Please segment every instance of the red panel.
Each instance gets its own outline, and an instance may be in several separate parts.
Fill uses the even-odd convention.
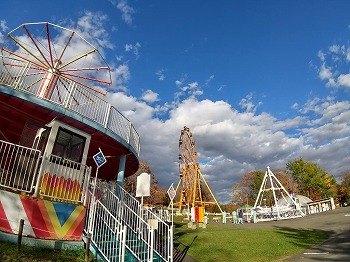
[[[0,230],[5,232],[12,233],[13,233],[10,225],[6,216],[5,212],[1,203],[0,201]]]

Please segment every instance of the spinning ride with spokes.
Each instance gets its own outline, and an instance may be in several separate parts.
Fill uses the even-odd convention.
[[[111,84],[111,76],[109,67],[97,49],[76,32],[66,28],[45,22],[46,23],[28,23],[20,26],[8,33],[6,41],[1,49],[2,65],[7,72],[11,77],[11,81],[23,81],[25,78],[25,82],[17,83],[27,91],[35,94],[39,97],[60,103],[69,95],[71,96],[71,104],[79,105],[94,102],[92,98],[85,93],[92,91],[96,94],[105,94]]]
[[[189,208],[197,206],[201,206],[204,207],[210,205],[217,205],[220,211],[222,212],[221,208],[209,186],[201,172],[199,164],[197,162],[197,155],[195,142],[192,134],[189,128],[185,126],[181,133],[179,141],[179,167],[180,179],[176,189],[176,196],[179,202],[175,202],[174,205],[179,207],[180,211],[184,208]]]

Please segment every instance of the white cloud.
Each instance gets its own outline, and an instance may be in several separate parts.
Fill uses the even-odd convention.
[[[346,45],[336,44],[329,46],[327,52],[319,51],[318,56],[321,62],[320,66],[318,70],[319,78],[326,81],[326,86],[336,88],[343,88],[348,89],[350,86],[350,75],[348,72],[348,64],[350,60],[350,47],[348,43]]]
[[[151,90],[145,90],[147,91],[143,92],[141,99],[148,103],[155,103],[153,102],[159,101],[158,94],[154,92]]]
[[[321,80],[326,80],[331,78],[332,76],[331,68],[327,68],[325,64],[323,64],[320,69],[319,76]]]
[[[125,64],[119,66],[118,67],[111,70],[112,83],[113,83],[112,89],[118,90],[127,91],[127,89],[126,85],[130,78],[130,76],[129,67]]]
[[[205,81],[205,86],[208,86],[210,83],[215,77],[216,76],[212,75],[207,79]]]
[[[176,86],[181,86],[182,85],[182,81],[178,80],[175,81]]]
[[[0,20],[0,31],[5,32],[9,30],[9,29],[6,24],[6,21],[4,20]]]
[[[5,39],[5,34],[3,33],[8,33],[6,32],[10,29],[6,26],[6,21],[4,20],[0,20],[0,43],[4,43],[3,42]]]
[[[185,85],[184,86],[183,81],[178,80],[174,83],[176,83],[176,85],[179,89],[179,91],[175,93],[175,98],[176,104],[180,102],[180,101],[188,98],[192,98],[197,97],[203,94],[203,92],[202,88],[197,81],[193,82],[192,82]]]
[[[117,7],[120,11],[122,14],[122,18],[126,24],[131,25],[132,25],[133,19],[133,17],[132,17],[135,12],[134,8],[130,6],[128,2],[125,0],[120,0],[122,1],[118,1]]]
[[[158,80],[162,81],[165,80],[165,76],[164,72],[167,70],[164,69],[160,69],[162,70],[158,70],[156,73],[157,77],[158,75]]]
[[[320,50],[318,53],[318,56],[321,62],[324,62],[325,60],[325,56],[326,56],[324,52]]]
[[[239,104],[241,108],[245,110],[247,112],[255,113],[257,108],[263,103],[261,102],[259,102],[258,105],[255,105],[252,100],[253,98],[253,94],[251,93],[244,98],[242,98]]]
[[[76,29],[75,29],[81,36],[94,45],[102,52],[104,48],[114,49],[114,44],[110,41],[108,32],[105,28],[105,24],[108,20],[108,16],[100,12],[92,12],[86,11],[83,16],[78,19]]]
[[[125,47],[125,51],[127,52],[131,52],[135,55],[138,60],[139,56],[139,49],[141,48],[141,44],[138,42],[134,45],[130,44],[126,44]]]
[[[339,75],[337,82],[338,84],[347,88],[349,88],[350,86],[350,74],[343,74]]]

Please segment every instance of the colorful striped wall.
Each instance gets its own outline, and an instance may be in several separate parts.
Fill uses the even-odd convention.
[[[86,209],[84,206],[71,204],[47,201],[47,200],[31,198],[14,193],[4,191],[0,191],[0,230],[6,232],[14,234],[18,233],[20,219],[24,219],[23,235],[42,239],[65,240],[81,240],[85,217]]]

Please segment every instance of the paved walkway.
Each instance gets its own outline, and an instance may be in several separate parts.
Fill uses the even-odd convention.
[[[339,261],[350,262],[350,207],[342,207],[334,210],[306,216],[302,218],[265,222],[261,222],[256,224],[250,223],[245,223],[242,225],[235,225],[231,223],[227,223],[226,226],[231,227],[254,228],[284,228],[303,229],[308,230],[317,229],[326,231],[329,237],[326,241],[318,245],[305,250],[298,254],[280,261],[289,262],[297,262],[301,261],[304,262],[327,261]],[[184,254],[184,256],[179,260],[175,260],[173,261],[191,262],[195,262],[195,260],[189,256]]]

